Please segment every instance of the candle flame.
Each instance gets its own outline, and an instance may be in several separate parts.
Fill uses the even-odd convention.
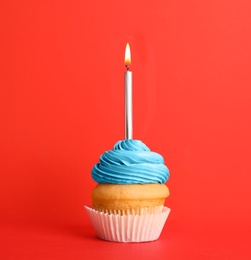
[[[129,43],[126,44],[125,57],[125,65],[128,70],[131,63],[131,56]]]

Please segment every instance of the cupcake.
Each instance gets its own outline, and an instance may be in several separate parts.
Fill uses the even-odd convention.
[[[86,207],[88,213],[99,238],[106,240],[120,242],[141,242],[152,241],[158,239],[168,216],[170,209],[164,206],[165,199],[169,196],[169,190],[165,183],[168,179],[170,174],[168,168],[165,166],[163,157],[159,154],[151,151],[144,143],[139,140],[125,139],[127,140],[118,141],[114,146],[112,150],[106,152],[100,156],[100,162],[95,165],[92,170],[92,178],[98,183],[92,192],[92,207]]]

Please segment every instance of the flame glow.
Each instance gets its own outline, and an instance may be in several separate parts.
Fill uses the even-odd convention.
[[[131,63],[131,58],[130,47],[128,43],[126,44],[125,57],[125,65],[129,66]]]

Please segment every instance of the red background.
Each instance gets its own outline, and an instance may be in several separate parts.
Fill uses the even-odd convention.
[[[251,169],[250,151],[251,115],[251,4],[250,0],[146,1],[127,0],[123,2],[114,0],[98,1],[33,1],[1,0],[0,5],[0,171],[0,259],[92,259],[99,257],[110,259],[144,258],[169,259],[250,259],[251,215],[250,195]],[[115,142],[124,138],[124,93],[123,84],[125,43],[130,42],[132,57],[132,68],[134,80],[134,138],[142,140],[153,150],[162,154],[171,172],[171,177],[167,184],[172,194],[165,202],[172,210],[160,239],[154,243],[126,244],[106,242],[97,239],[83,206],[90,203],[90,193],[95,184],[91,177],[90,171],[104,151],[112,148]]]

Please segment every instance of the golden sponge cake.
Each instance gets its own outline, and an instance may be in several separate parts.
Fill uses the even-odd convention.
[[[129,185],[115,184],[98,184],[93,190],[91,195],[93,208],[100,211],[105,212],[111,213],[112,212],[129,211],[132,209],[137,212],[140,212],[141,209],[149,209],[151,210],[155,207],[163,205],[165,200],[169,195],[169,191],[168,187],[164,184],[133,184]]]

